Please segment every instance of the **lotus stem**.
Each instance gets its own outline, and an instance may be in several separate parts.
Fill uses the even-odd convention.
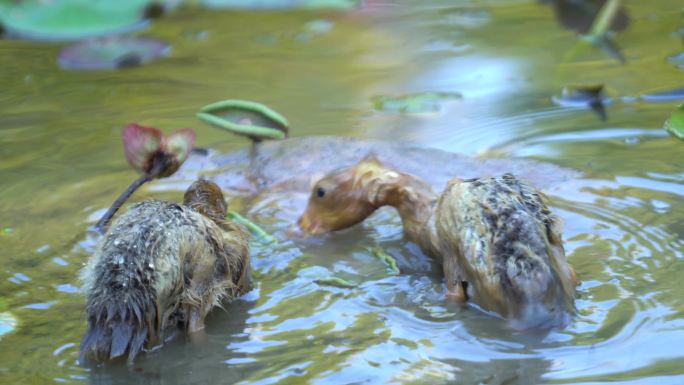
[[[372,250],[373,255],[378,258],[384,263],[388,266],[389,270],[392,275],[396,275],[400,273],[396,260],[391,256],[386,253],[379,247],[374,247]]]
[[[145,183],[153,179],[153,177],[149,174],[143,174],[137,179],[132,183],[129,186],[115,201],[107,211],[97,223],[95,227],[97,231],[104,234],[105,230],[111,219],[119,209],[130,197],[137,189]]]
[[[159,176],[166,167],[166,163],[161,161],[155,161],[152,168],[149,172],[142,175],[129,185],[129,186],[115,201],[112,205],[97,223],[94,228],[99,232],[104,234],[105,230],[111,219],[119,209],[139,187]]]
[[[596,17],[590,31],[590,35],[596,37],[606,34],[610,28],[610,26],[618,11],[620,6],[620,0],[608,0],[603,6]]]
[[[314,284],[315,283],[319,285],[330,286],[341,288],[354,288],[358,286],[355,282],[348,281],[338,277],[329,277],[327,278],[323,278],[314,280]]]
[[[273,236],[269,234],[259,226],[236,212],[232,211],[228,211],[228,218],[246,227],[251,233],[255,235],[259,238],[266,240],[267,242],[271,242],[275,240]]]

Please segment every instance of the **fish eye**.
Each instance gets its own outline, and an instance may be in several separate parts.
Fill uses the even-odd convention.
[[[322,187],[318,187],[316,193],[319,198],[323,198],[325,196],[326,192],[326,190]]]

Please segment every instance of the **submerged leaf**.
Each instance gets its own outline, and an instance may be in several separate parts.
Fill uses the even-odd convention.
[[[213,125],[227,130],[239,135],[243,135],[248,137],[255,141],[267,139],[283,139],[287,137],[289,129],[289,123],[282,115],[262,104],[254,102],[241,100],[230,99],[213,103],[202,107],[197,115],[199,119]]]
[[[666,131],[680,139],[684,141],[684,103],[678,106],[672,113],[669,119],[665,123],[664,127]]]
[[[167,55],[171,46],[161,41],[149,38],[126,36],[109,37],[86,40],[63,48],[59,55],[59,63],[64,69],[87,70],[98,70],[122,68],[137,66]]]
[[[49,1],[33,0],[23,0],[21,1],[0,1],[0,24],[4,25],[7,34],[17,38],[33,40],[56,41],[78,40],[83,38],[129,32],[146,26],[148,22],[144,19],[150,0],[128,0],[106,1],[80,0]]]
[[[435,92],[424,92],[422,93],[416,93],[398,96],[377,96],[372,98],[375,109],[379,110],[411,114],[440,112],[442,104],[454,100],[460,100],[463,96],[459,93]]]

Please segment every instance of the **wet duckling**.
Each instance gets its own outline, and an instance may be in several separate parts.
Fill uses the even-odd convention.
[[[224,299],[233,299],[250,289],[250,259],[248,245],[248,234],[241,226],[224,219],[227,207],[220,188],[209,180],[199,179],[188,188],[182,205],[167,201],[149,200],[134,205],[112,223],[97,250],[81,273],[86,300],[87,330],[81,342],[81,360],[91,357],[100,362],[127,355],[130,364],[139,352],[164,342],[164,333],[182,326],[189,334],[203,329],[205,316]]]
[[[387,168],[373,157],[367,157],[354,166],[332,172],[315,184],[305,211],[299,220],[300,228],[311,234],[319,234],[347,228],[362,221],[380,207],[388,205],[396,208],[402,220],[405,237],[418,244],[425,253],[433,257],[442,264],[449,296],[459,301],[472,300],[485,309],[496,312],[509,320],[516,329],[563,326],[574,311],[574,289],[577,284],[573,270],[566,261],[557,217],[550,212],[544,195],[511,174],[496,177],[467,180],[451,179],[442,195],[437,196],[428,184],[412,175]]]

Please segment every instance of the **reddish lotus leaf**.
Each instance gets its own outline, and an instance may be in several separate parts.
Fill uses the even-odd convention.
[[[162,147],[164,151],[174,155],[180,163],[184,162],[193,148],[196,136],[195,132],[190,128],[183,128],[175,131],[162,139]]]
[[[152,162],[155,154],[161,151],[164,135],[158,128],[142,126],[134,123],[128,125],[124,130],[122,135],[126,159],[133,168],[140,172],[145,173],[149,172],[152,167]]]
[[[167,136],[163,136],[161,148],[163,153],[169,156],[170,160],[168,169],[166,170],[160,175],[161,177],[168,176],[174,173],[187,158],[194,145],[196,134],[191,128],[183,128],[175,131],[171,134]]]

